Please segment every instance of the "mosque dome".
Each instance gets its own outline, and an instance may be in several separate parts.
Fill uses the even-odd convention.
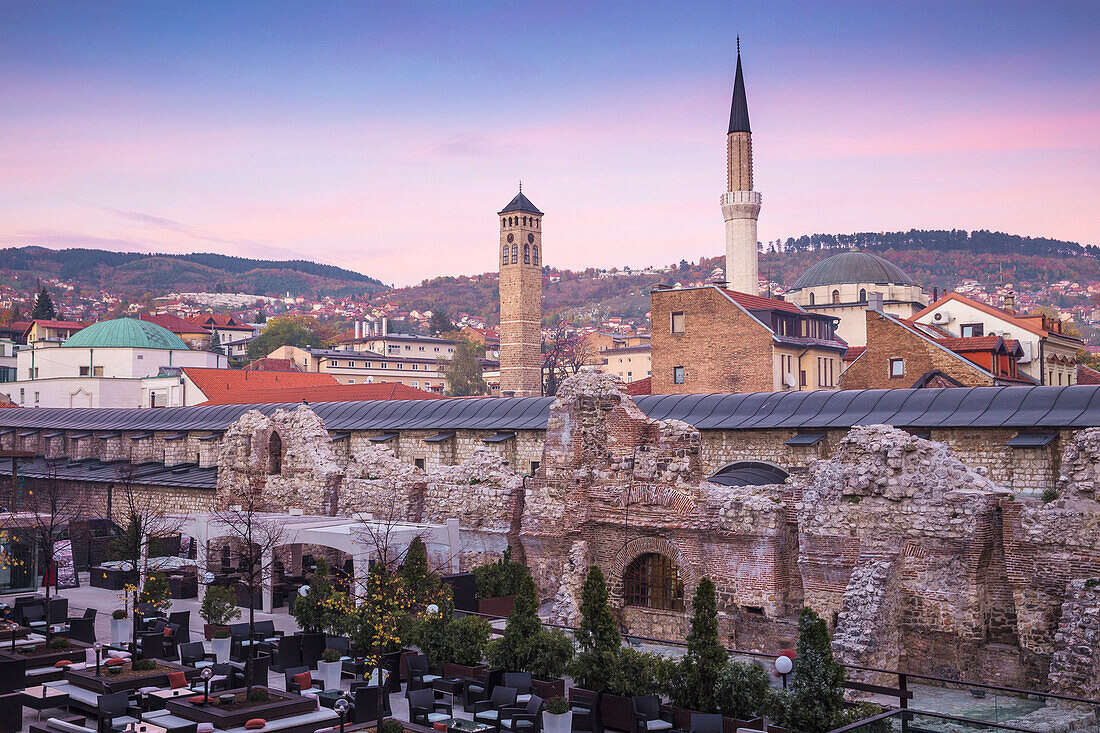
[[[799,289],[849,283],[862,283],[902,285],[917,285],[910,276],[894,264],[883,258],[867,252],[851,251],[839,253],[816,263],[807,269],[793,284],[792,289]]]
[[[188,346],[180,337],[163,327],[147,321],[130,318],[117,318],[98,322],[84,328],[77,332],[63,343],[61,347],[78,348],[132,348],[188,350]]]

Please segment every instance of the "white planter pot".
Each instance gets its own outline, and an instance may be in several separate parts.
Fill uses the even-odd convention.
[[[129,618],[117,619],[111,618],[111,642],[112,646],[117,646],[125,642],[131,641],[132,635],[132,622]]]
[[[318,661],[318,676],[323,683],[325,690],[335,690],[340,688],[342,668],[342,662],[338,661],[334,662],[330,662]]]
[[[229,661],[231,649],[232,638],[216,638],[212,640],[212,648],[218,663],[225,663]]]
[[[572,723],[573,711],[571,710],[564,713],[558,714],[552,714],[544,711],[542,714],[543,729],[543,733],[570,733],[572,728]]]

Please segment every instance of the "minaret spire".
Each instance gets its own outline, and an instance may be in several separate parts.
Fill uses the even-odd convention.
[[[757,218],[760,211],[761,195],[753,190],[753,168],[751,132],[740,49],[740,40],[738,34],[736,67],[727,138],[727,193],[722,196],[721,201],[726,227],[726,279],[733,290],[754,294],[758,292]]]

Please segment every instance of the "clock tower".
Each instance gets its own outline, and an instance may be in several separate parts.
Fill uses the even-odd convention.
[[[542,395],[541,321],[542,317],[542,263],[541,222],[543,215],[522,192],[522,186],[519,192],[498,214],[500,221],[500,241],[498,250],[500,307],[500,387],[502,396],[529,397]]]

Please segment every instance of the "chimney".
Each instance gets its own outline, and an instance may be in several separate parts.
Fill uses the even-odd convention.
[[[883,308],[883,294],[880,292],[872,292],[868,294],[868,302],[867,309],[873,311],[882,312]]]
[[[354,322],[354,337],[357,341],[360,338],[361,334],[360,330],[361,326],[360,321],[356,320]]]
[[[933,302],[938,301],[939,297],[938,287],[934,287],[933,292],[933,299],[932,297]]]
[[[383,316],[381,320],[380,329],[380,335],[384,336],[387,334],[387,330],[388,322],[387,317]]]
[[[1004,297],[1003,306],[1004,310],[1015,313],[1016,308],[1014,291],[1010,289]]]

